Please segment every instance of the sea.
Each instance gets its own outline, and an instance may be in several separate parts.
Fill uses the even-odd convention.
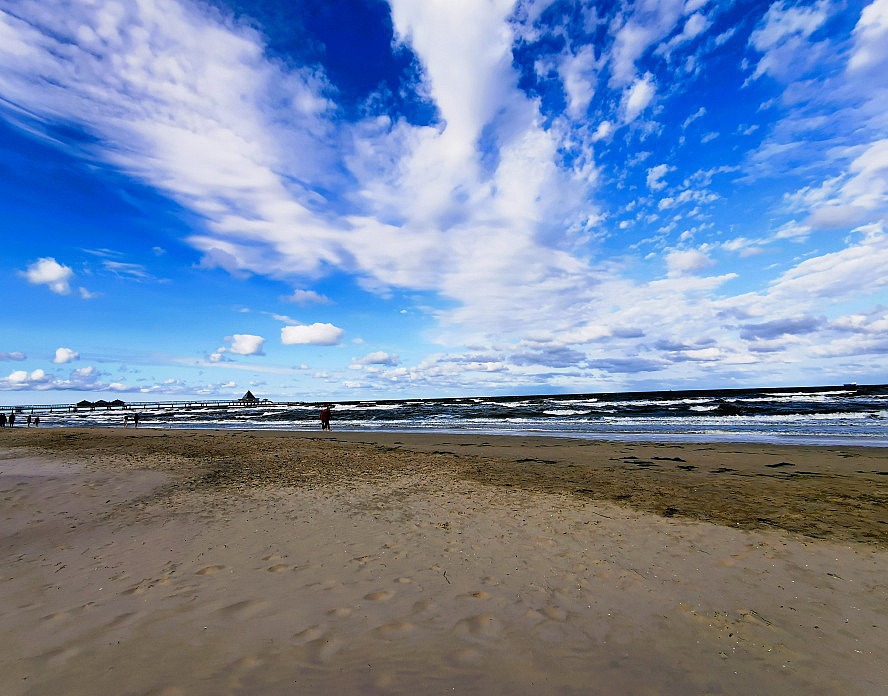
[[[888,447],[888,385],[845,385],[841,387],[819,387],[675,391],[354,401],[333,403],[333,431],[449,433],[564,437],[624,441],[698,442],[739,442]],[[302,431],[320,430],[319,415],[323,403],[307,401],[282,403],[261,399],[250,403],[204,401],[153,403],[128,402],[126,407],[40,411],[41,426],[123,426],[124,416],[138,412],[141,427],[192,429],[228,429]],[[23,425],[24,415],[29,407],[22,409],[16,425]]]

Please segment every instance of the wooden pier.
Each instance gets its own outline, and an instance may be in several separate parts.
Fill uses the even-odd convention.
[[[18,414],[43,414],[106,411],[173,410],[186,410],[200,408],[220,408],[218,409],[260,407],[266,405],[284,406],[291,405],[305,405],[304,402],[274,402],[267,399],[260,399],[248,400],[243,399],[221,400],[172,400],[145,402],[141,401],[125,402],[119,399],[112,401],[99,400],[94,402],[84,401],[73,404],[13,404],[6,406],[0,406],[0,412],[14,412]]]

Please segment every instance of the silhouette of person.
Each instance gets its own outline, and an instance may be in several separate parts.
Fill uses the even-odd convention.
[[[328,404],[321,412],[320,417],[321,422],[322,430],[331,430],[330,424],[331,416],[331,409]]]

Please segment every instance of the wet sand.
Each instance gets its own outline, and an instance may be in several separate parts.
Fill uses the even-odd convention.
[[[9,694],[429,693],[738,694],[888,694],[888,671],[881,656],[888,632],[888,452],[879,449],[597,442],[540,438],[444,435],[22,428],[0,432],[0,503],[3,561],[0,582],[0,683]]]

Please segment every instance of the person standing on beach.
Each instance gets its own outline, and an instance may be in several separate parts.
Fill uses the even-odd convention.
[[[123,426],[125,429],[128,428],[129,422],[129,415],[127,414],[125,414],[124,419],[124,426]]]
[[[138,412],[134,412],[133,417],[133,422],[134,428],[138,428],[139,419],[139,415]]]
[[[27,417],[26,421],[27,423],[27,427],[30,428],[31,426],[32,418],[30,414]]]
[[[331,430],[330,424],[331,416],[331,408],[328,404],[322,411],[320,417],[322,428],[322,430]]]
[[[14,427],[15,418],[15,414],[12,410],[9,415],[8,420],[9,427]]]
[[[0,428],[5,428],[7,424],[7,419],[5,414],[4,413],[0,413]]]
[[[34,427],[38,427],[39,425],[40,420],[39,416],[35,416],[34,419]]]

